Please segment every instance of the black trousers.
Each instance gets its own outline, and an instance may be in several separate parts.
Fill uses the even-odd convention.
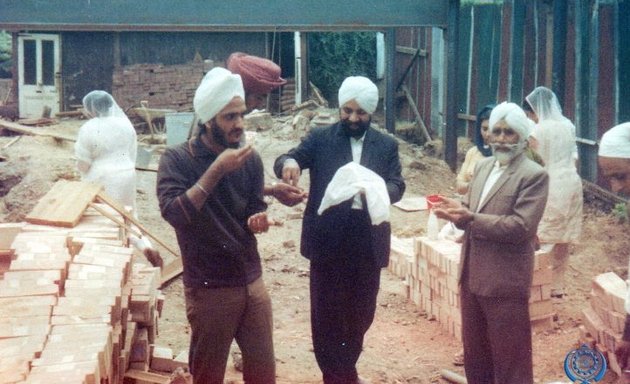
[[[310,279],[311,321],[313,345],[316,359],[321,370],[325,384],[338,384],[355,383],[358,377],[356,363],[362,350],[364,335],[372,324],[376,308],[376,301],[380,283],[380,269],[374,259],[369,241],[369,224],[364,215],[356,215],[346,237],[338,252],[326,255],[311,261]]]

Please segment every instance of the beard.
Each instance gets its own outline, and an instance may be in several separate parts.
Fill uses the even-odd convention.
[[[230,148],[237,149],[240,145],[240,141],[234,143],[230,143],[227,137],[227,135],[218,125],[215,120],[211,120],[210,123],[211,127],[210,128],[210,132],[212,136],[214,142],[226,148]]]
[[[514,159],[518,155],[524,151],[526,146],[526,141],[524,141],[514,144],[498,144],[494,143],[490,145],[493,155],[499,163],[501,165],[506,165]],[[502,150],[498,150],[499,148],[503,149],[507,149],[507,151]]]
[[[363,135],[369,127],[371,123],[371,117],[367,122],[360,121],[356,123],[352,123],[347,119],[341,120],[341,127],[344,134],[348,137],[352,137],[357,139],[363,136]]]

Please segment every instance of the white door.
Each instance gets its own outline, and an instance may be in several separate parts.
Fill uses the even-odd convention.
[[[19,112],[20,118],[35,118],[42,117],[44,111],[49,109],[52,117],[60,111],[60,39],[59,35],[45,34],[23,34],[18,37],[19,100]]]

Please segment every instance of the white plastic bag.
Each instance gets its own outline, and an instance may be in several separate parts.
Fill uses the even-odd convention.
[[[362,193],[366,196],[367,207],[371,220],[372,225],[376,225],[389,220],[390,208],[390,200],[384,180],[377,174],[371,170],[357,163],[350,162],[337,170],[333,178],[327,187],[319,208],[317,213],[320,215],[329,207],[339,204],[352,198],[358,193]]]

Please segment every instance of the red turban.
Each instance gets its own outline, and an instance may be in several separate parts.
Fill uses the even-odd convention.
[[[235,74],[239,74],[242,79],[244,88],[246,93],[263,94],[268,94],[274,89],[286,83],[286,80],[280,77],[281,72],[281,68],[271,60],[246,54],[241,52],[234,52],[228,58],[226,64],[228,70]]]

